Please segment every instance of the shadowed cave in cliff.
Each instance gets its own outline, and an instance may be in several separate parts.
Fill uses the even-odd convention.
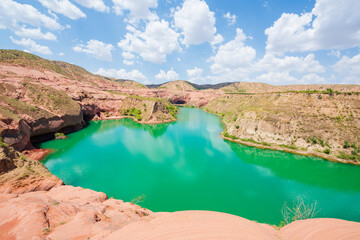
[[[187,104],[187,102],[183,99],[173,99],[169,101],[173,104],[179,104],[180,105]]]

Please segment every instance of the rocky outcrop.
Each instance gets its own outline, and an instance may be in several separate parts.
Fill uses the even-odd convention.
[[[0,194],[0,238],[5,240],[10,239],[48,239],[100,239],[115,240],[119,239],[168,240],[182,239],[193,240],[243,239],[282,240],[302,239],[313,240],[351,240],[360,238],[360,223],[334,219],[312,219],[293,222],[279,230],[272,226],[261,224],[236,216],[223,213],[203,211],[189,211],[169,213],[154,213],[137,205],[130,203],[126,203],[120,200],[110,199],[103,193],[77,187],[67,186],[60,186],[46,192],[42,191],[34,192],[21,195],[9,194]]]
[[[245,143],[255,144],[277,149],[280,148],[289,151],[300,152],[304,154],[315,155],[331,160],[335,160],[350,163],[360,163],[360,137],[360,108],[360,94],[356,93],[340,93],[336,94],[322,93],[289,92],[285,93],[264,93],[244,95],[245,94],[229,94],[212,101],[204,107],[207,111],[214,113],[223,117],[226,128],[224,136],[233,140]]]
[[[15,151],[12,147],[7,146],[6,144],[2,143],[0,149],[0,193],[24,193],[34,191],[48,190],[56,186],[62,185],[63,183],[60,179],[50,173],[44,165],[38,161],[30,159],[25,156],[19,152]]]

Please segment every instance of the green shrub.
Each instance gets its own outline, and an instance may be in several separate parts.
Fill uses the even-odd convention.
[[[330,152],[331,152],[329,148],[326,148],[323,152],[326,154],[330,154]]]
[[[63,133],[55,133],[54,137],[55,135],[55,138],[59,137],[63,137],[66,135]]]
[[[4,142],[3,141],[3,137],[0,137],[0,147],[4,147],[8,145]]]
[[[171,104],[167,105],[165,105],[166,109],[170,112],[168,113],[175,118],[177,117],[178,111],[179,110],[178,107],[175,106]]]
[[[237,128],[235,129],[239,129],[239,125],[234,126]]]
[[[135,117],[138,121],[141,121],[142,120],[141,111],[141,110],[135,108],[131,108],[129,109],[124,109],[123,114],[123,115],[127,116],[131,116]]]

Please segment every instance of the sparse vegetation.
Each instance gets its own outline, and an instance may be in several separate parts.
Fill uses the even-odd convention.
[[[282,144],[279,146],[283,147],[295,150],[299,150],[297,149],[299,148],[293,145],[288,145]]]
[[[288,206],[286,202],[285,202],[281,211],[284,220],[280,223],[280,226],[284,226],[294,221],[299,220],[303,220],[312,218],[316,217],[320,210],[317,205],[317,204],[316,200],[315,203],[311,204],[305,203],[304,199],[302,197],[298,197],[292,204],[291,206]]]
[[[131,108],[129,109],[124,109],[123,114],[123,115],[127,116],[131,116],[135,117],[138,121],[141,121],[142,120],[141,111],[141,110],[135,108]]]
[[[175,118],[177,117],[178,111],[179,110],[178,107],[175,106],[171,104],[167,105],[165,105],[166,109],[170,112],[168,113]]]
[[[147,195],[143,194],[141,195],[140,195],[136,197],[133,199],[132,199],[131,203],[133,204],[137,204],[145,201],[146,196]]]
[[[3,141],[3,137],[0,137],[0,147],[5,147],[8,145],[4,142]]]

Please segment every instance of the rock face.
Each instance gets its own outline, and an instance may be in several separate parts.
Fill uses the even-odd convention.
[[[243,94],[229,94],[212,101],[205,107],[207,111],[220,115],[224,118],[224,122],[226,126],[226,133],[228,137],[252,143],[256,142],[265,146],[281,146],[286,149],[295,150],[301,150],[306,153],[318,155],[322,157],[344,158],[349,163],[360,163],[360,159],[359,155],[360,151],[360,111],[360,94],[354,93],[343,93],[333,94],[325,93],[286,92],[282,93],[261,93],[245,95]],[[347,141],[352,147],[345,145]]]
[[[117,82],[92,74],[81,68],[70,64],[43,59],[34,55],[16,50],[0,50],[0,135],[4,141],[19,150],[32,149],[31,140],[45,140],[53,138],[56,132],[68,132],[81,129],[84,122],[90,120],[95,117],[104,118],[118,117],[122,115],[122,106],[127,105],[131,96],[143,96],[133,103],[143,106],[146,102],[147,106],[155,103],[151,98],[156,97],[156,93],[133,81],[123,81]],[[176,119],[164,110],[160,115],[158,110],[156,113],[149,112],[142,122],[158,122]],[[167,105],[166,100],[161,101]]]
[[[17,194],[35,191],[48,190],[56,186],[62,185],[63,183],[60,179],[50,173],[44,165],[37,161],[29,159],[20,153],[14,150],[13,148],[3,144],[0,148],[0,193],[17,193]]]
[[[110,199],[103,193],[71,186],[61,186],[46,192],[40,191],[20,195],[10,194],[0,195],[0,239],[22,239],[26,240],[35,238],[36,239],[104,239],[104,237],[132,222],[141,221],[147,221],[154,217],[152,212],[134,204],[124,202],[120,200]]]
[[[113,199],[107,199],[106,194],[78,187],[66,186],[59,186],[46,192],[40,191],[20,195],[10,194],[0,194],[0,239],[25,239],[100,239],[115,240],[119,239],[136,240],[178,240],[182,239],[193,240],[243,239],[282,240],[304,239],[311,240],[349,240],[360,239],[360,223],[334,219],[313,219],[293,222],[280,230],[265,224],[261,224],[233,215],[215,212],[199,211],[190,211],[170,213],[154,213],[137,205]]]

